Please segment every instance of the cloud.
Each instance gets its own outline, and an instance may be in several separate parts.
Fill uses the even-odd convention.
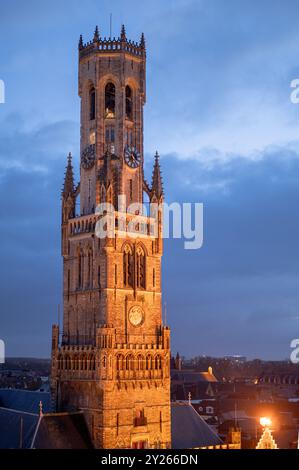
[[[66,161],[66,147],[72,148],[75,144],[71,139],[74,124],[66,122],[49,123],[32,132],[24,131],[20,125],[22,118],[14,116],[15,130],[10,119],[3,121],[0,130],[0,216],[1,243],[0,252],[2,269],[0,275],[2,289],[1,300],[1,320],[0,335],[6,342],[7,354],[37,356],[35,355],[49,356],[51,323],[56,321],[58,305],[61,301],[60,217],[60,193]]]
[[[169,156],[162,159],[167,200],[204,202],[204,244],[201,250],[189,252],[184,250],[182,241],[166,240],[163,260],[165,297],[168,307],[168,318],[173,328],[172,345],[190,355],[198,353],[215,354],[241,353],[249,356],[276,357],[288,357],[290,341],[294,335],[295,319],[298,308],[299,250],[298,246],[299,220],[297,216],[299,195],[299,160],[297,154],[281,148],[275,151],[268,151],[257,160],[236,159],[208,167],[196,159],[186,161]],[[221,187],[220,181],[226,181],[225,190]]]
[[[173,348],[187,354],[223,354],[237,352],[250,356],[285,357],[288,353],[289,343],[293,336],[298,298],[298,241],[299,222],[296,216],[299,191],[299,159],[295,149],[272,147],[255,159],[236,158],[225,160],[217,159],[206,165],[203,159],[183,159],[173,155],[161,155],[167,201],[204,202],[204,247],[192,253],[183,249],[183,241],[166,240],[163,261],[163,282],[169,322],[173,328]],[[0,196],[3,203],[0,208],[0,226],[2,237],[0,253],[4,268],[1,276],[2,296],[1,334],[6,339],[8,354],[45,355],[49,354],[51,322],[56,319],[57,306],[61,296],[60,221],[60,193],[65,163],[65,152],[61,151],[63,136],[72,135],[73,124],[56,122],[30,132],[18,131],[18,142],[11,145],[0,147],[1,163],[6,154],[15,165],[1,165]],[[8,144],[13,141],[13,127],[9,121],[7,130],[2,125],[2,132]],[[36,171],[35,166],[40,159],[43,154],[42,165],[45,171]],[[33,152],[22,152],[22,148],[31,148]],[[147,157],[147,173],[152,163]],[[68,146],[76,146],[69,138]]]
[[[290,102],[290,81],[299,77],[297,46],[299,41],[298,20],[299,3],[292,1],[240,2],[236,0],[179,0],[167,2],[154,1],[147,5],[134,1],[114,2],[113,34],[118,35],[120,23],[125,22],[129,38],[136,39],[145,31],[147,50],[147,102],[145,110],[145,146],[147,153],[147,174],[151,173],[152,157],[157,147],[160,151],[168,201],[204,201],[204,247],[196,253],[184,251],[182,241],[166,241],[163,265],[163,283],[174,348],[186,354],[221,354],[237,352],[252,356],[276,357],[289,356],[288,345],[295,332],[298,300],[298,190],[299,160],[298,129],[299,107]],[[77,96],[77,39],[82,31],[85,40],[91,39],[96,22],[104,36],[108,34],[111,2],[101,2],[101,12],[97,0],[76,1],[26,2],[18,1],[2,5],[0,22],[1,76],[6,86],[6,103],[0,107],[0,213],[2,274],[1,335],[6,339],[8,354],[48,355],[50,345],[50,326],[61,298],[60,221],[60,194],[66,155],[70,150],[74,153],[78,175],[79,131],[79,100]]]

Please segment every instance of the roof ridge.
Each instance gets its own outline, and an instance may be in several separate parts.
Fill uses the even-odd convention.
[[[32,393],[34,394],[38,393],[45,394],[49,394],[49,392],[44,392],[37,390],[32,390],[20,389],[4,388],[0,388],[0,394],[2,390],[3,391],[6,391],[19,393],[20,392]]]
[[[218,434],[216,432],[202,417],[196,410],[192,405],[190,405],[192,409],[193,409],[196,414],[205,425],[208,426],[208,427],[213,434],[218,438],[222,440]]]
[[[84,412],[79,410],[78,411],[68,412],[55,412],[43,413],[43,417],[60,416],[68,416],[73,415],[84,414]]]
[[[33,416],[40,416],[36,413],[33,413],[21,410],[14,409],[5,407],[0,407],[0,410],[3,410],[12,412],[16,413],[20,413]]]
[[[40,424],[43,417],[42,413],[40,416],[39,414],[39,417],[37,425],[33,436],[32,441],[30,448],[31,449],[33,449],[38,430],[39,430]]]

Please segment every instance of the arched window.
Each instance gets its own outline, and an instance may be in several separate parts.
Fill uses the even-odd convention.
[[[89,370],[93,371],[94,369],[95,371],[95,355],[93,354],[92,353],[89,357]]]
[[[88,250],[87,261],[88,261],[87,272],[87,281],[88,287],[91,287],[92,285],[92,250],[91,246]]]
[[[123,355],[118,355],[117,358],[117,370],[123,370],[124,366],[124,360]]]
[[[115,116],[115,86],[112,82],[108,82],[105,88],[105,117],[108,118],[114,118]]]
[[[101,269],[99,264],[98,269],[98,287],[101,287]]]
[[[83,254],[81,250],[78,250],[78,287],[79,289],[83,287],[83,272],[84,268],[83,263]]]
[[[89,93],[89,106],[90,116],[90,120],[94,120],[95,118],[96,100],[96,95],[94,87],[93,89],[92,87]]]
[[[83,371],[87,370],[87,361],[86,354],[83,354],[81,358],[81,370],[85,370]]]
[[[126,370],[130,370],[130,371],[134,370],[134,359],[133,355],[129,354],[126,358]]]
[[[138,355],[137,360],[137,370],[141,370],[139,371],[143,370],[143,357],[140,355]]]
[[[133,120],[133,107],[132,96],[132,92],[131,88],[127,85],[125,89],[126,101],[126,119],[131,120]]]
[[[137,287],[145,289],[145,255],[143,249],[139,246],[136,253],[136,279]]]
[[[160,357],[159,355],[155,357],[155,369],[157,370],[161,370],[162,366],[162,364],[161,355]]]
[[[127,244],[124,250],[123,265],[124,285],[124,286],[129,287],[134,287],[134,260],[132,251],[130,247]]]
[[[152,359],[150,355],[149,354],[146,358],[146,370],[151,370],[152,366]]]

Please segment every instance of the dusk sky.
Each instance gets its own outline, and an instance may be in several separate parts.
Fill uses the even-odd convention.
[[[7,356],[49,357],[51,326],[57,319],[58,304],[61,303],[60,196],[67,153],[72,151],[78,181],[79,159],[79,102],[77,86],[77,44],[81,32],[85,41],[90,41],[97,23],[102,36],[109,36],[109,17],[112,12],[112,36],[119,36],[121,24],[125,24],[128,38],[138,40],[144,31],[147,47],[147,102],[145,108],[145,145],[146,175],[149,180],[155,151],[159,150],[167,201],[204,202],[204,245],[199,251],[186,251],[182,240],[166,240],[163,261],[164,300],[167,304],[167,320],[172,330],[172,350],[186,356],[240,354],[252,358],[281,359],[290,357],[290,340],[299,337],[299,106],[290,102],[291,81],[299,77],[299,1],[254,0],[250,2],[237,0],[115,1],[79,0],[13,0],[0,3],[0,79],[5,81],[6,103],[0,104],[1,288],[0,338],[5,340]]]

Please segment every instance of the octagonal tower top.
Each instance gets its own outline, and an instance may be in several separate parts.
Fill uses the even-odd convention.
[[[117,53],[124,52],[131,55],[136,56],[141,58],[145,56],[146,52],[144,34],[142,33],[141,37],[139,42],[132,41],[127,39],[126,33],[124,24],[121,26],[121,32],[119,37],[111,37],[107,38],[105,37],[101,37],[98,26],[96,26],[93,38],[91,41],[84,43],[82,35],[80,35],[78,47],[79,51],[79,59],[83,58],[90,55],[98,52],[111,54],[112,52]]]

